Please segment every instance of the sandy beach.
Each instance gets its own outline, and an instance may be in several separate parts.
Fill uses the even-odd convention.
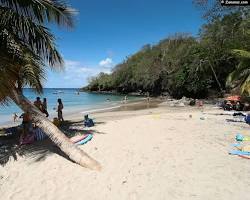
[[[121,1],[31,0],[0,0],[0,200],[249,200],[250,175],[250,12],[249,1],[188,0],[182,1],[164,1],[160,0],[134,1],[125,0]]]
[[[113,199],[127,200],[144,199],[155,199],[159,200],[172,199],[209,199],[218,200],[227,199],[234,200],[247,199],[250,182],[250,160],[244,159],[237,156],[228,155],[228,150],[232,149],[231,144],[235,143],[235,133],[249,134],[249,125],[242,123],[226,122],[226,118],[233,118],[227,115],[216,115],[224,112],[206,104],[203,110],[196,107],[168,107],[164,103],[157,106],[153,106],[143,110],[146,104],[140,104],[138,109],[129,109],[129,108],[106,112],[89,114],[98,123],[92,128],[85,129],[94,133],[93,140],[79,147],[101,163],[103,169],[99,172],[88,170],[66,159],[50,141],[38,142],[22,149],[21,155],[12,152],[7,162],[0,167],[0,187],[1,199],[10,199],[14,200],[31,199],[37,200],[50,199],[76,199]],[[65,118],[75,121],[71,128],[83,128],[78,115]],[[17,156],[15,161],[12,156]]]

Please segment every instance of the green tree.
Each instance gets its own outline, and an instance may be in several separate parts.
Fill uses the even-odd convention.
[[[216,0],[195,0],[194,3],[200,7],[205,8],[204,17],[210,21],[207,26],[202,30],[206,32],[205,36],[206,35],[210,35],[210,38],[214,43],[216,47],[212,47],[213,49],[217,47],[221,49],[216,51],[217,54],[223,52],[222,58],[227,58],[228,60],[227,62],[223,62],[227,64],[220,67],[226,71],[225,73],[231,72],[227,77],[227,85],[232,88],[236,87],[240,87],[242,94],[249,94],[249,64],[248,66],[249,59],[248,55],[249,50],[250,40],[249,28],[250,22],[249,18],[250,12],[249,7],[233,6],[221,6],[220,1]],[[221,62],[222,59],[213,59],[214,61]],[[213,29],[210,27],[213,26]],[[213,34],[211,35],[211,31]],[[206,36],[202,38],[206,38]],[[228,62],[230,60],[232,62]]]
[[[243,70],[240,74],[246,74],[248,70],[248,66],[245,61],[243,66],[243,57],[236,54],[234,49],[249,51],[250,42],[248,32],[250,26],[248,18],[249,14],[246,10],[238,8],[236,9],[231,9],[221,8],[224,10],[222,16],[215,10],[211,10],[211,19],[201,27],[199,37],[195,38],[185,33],[178,33],[165,39],[154,45],[145,45],[141,50],[130,56],[122,63],[115,67],[110,77],[112,84],[112,89],[116,89],[119,92],[129,92],[140,91],[158,95],[162,92],[167,92],[175,97],[182,97],[183,95],[197,98],[206,96],[211,91],[219,94],[223,94],[224,90],[228,89],[226,83],[231,72],[231,80],[235,83],[240,83],[245,84],[243,88],[247,88],[247,76],[236,76],[236,71]],[[95,81],[98,86],[99,77]],[[221,6],[215,0],[216,6]]]
[[[237,66],[235,70],[229,75],[227,80],[227,84],[233,88],[236,87],[240,87],[240,90],[242,94],[250,95],[250,64],[249,66],[250,60],[250,51],[242,50],[233,50],[233,51],[237,56],[239,58],[240,62]]]

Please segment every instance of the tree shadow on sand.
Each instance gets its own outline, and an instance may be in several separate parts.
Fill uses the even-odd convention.
[[[69,160],[70,160],[68,156],[61,151],[58,147],[54,145],[50,139],[47,139],[43,141],[37,141],[32,144],[19,146],[19,134],[16,134],[10,138],[6,138],[4,139],[0,137],[0,165],[4,166],[5,165],[10,161],[12,160],[17,161],[19,157],[26,157],[30,158],[35,162],[37,162],[45,160],[48,155],[55,153]]]
[[[76,136],[74,135],[85,134],[90,134],[88,133],[95,134],[107,134],[93,129],[88,128],[87,131],[82,120],[80,121],[64,121],[60,129],[66,136],[71,137]],[[105,124],[105,122],[95,122],[96,126],[98,124]]]
[[[31,158],[34,162],[37,162],[45,160],[47,156],[51,155],[51,154],[55,153],[71,161],[68,156],[61,151],[50,139],[46,139],[42,141],[36,141],[33,143],[28,145],[24,145],[20,146],[19,144],[19,140],[20,134],[16,133],[10,136],[6,137],[0,137],[0,165],[4,166],[5,165],[11,160],[17,161],[19,156],[20,157],[27,157]],[[89,134],[87,133],[96,134],[106,134],[92,129],[84,130],[84,128],[83,121],[65,121],[61,127],[58,128],[69,138],[80,134]],[[99,122],[95,124],[101,124],[105,122],[103,122]]]

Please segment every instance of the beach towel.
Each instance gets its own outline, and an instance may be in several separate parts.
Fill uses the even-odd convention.
[[[234,118],[236,119],[226,119],[227,122],[239,122],[244,123],[245,122],[244,119],[238,118]]]
[[[88,134],[84,134],[82,135],[77,135],[70,138],[70,140],[72,143],[76,143],[84,139],[88,136]]]
[[[34,134],[29,134],[25,137],[20,137],[20,145],[30,144],[34,142]]]
[[[87,137],[86,137],[82,140],[74,144],[78,145],[81,145],[85,144],[93,138],[93,135],[91,134],[87,134]]]
[[[228,152],[230,153],[228,154],[233,155],[250,155],[250,152],[237,150],[233,150]]]
[[[39,128],[35,128],[34,131],[35,140],[40,141],[45,139],[46,137],[47,139],[47,135]]]
[[[12,136],[16,134],[18,133],[16,132],[18,132],[16,127],[10,127],[12,128],[8,128],[0,131],[0,136],[4,136],[7,137]]]

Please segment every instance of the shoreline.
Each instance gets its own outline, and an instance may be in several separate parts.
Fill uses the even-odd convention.
[[[153,99],[149,102],[146,101],[146,97],[142,99],[130,100],[126,103],[120,103],[120,104],[116,106],[103,108],[99,109],[90,110],[86,111],[80,111],[74,114],[71,114],[65,115],[65,119],[72,122],[76,121],[83,120],[84,116],[82,115],[87,114],[91,115],[88,117],[93,118],[91,117],[96,118],[102,117],[106,118],[106,116],[113,115],[122,115],[127,113],[125,112],[141,111],[145,110],[149,110],[153,108],[157,108],[163,101],[158,98],[155,98]]]
[[[75,93],[76,89],[64,89],[62,94],[57,95],[53,94],[54,89],[48,88],[43,91],[45,92],[39,97],[43,98],[46,97],[48,102],[47,106],[50,116],[50,120],[57,116],[57,113],[55,109],[57,106],[57,99],[59,98],[63,99],[64,108],[63,112],[65,116],[76,113],[80,111],[84,112],[87,111],[97,110],[101,109],[115,106],[119,105],[122,100],[123,100],[124,96],[118,95],[100,95],[83,92],[79,94]],[[0,126],[15,125],[13,122],[13,113],[17,113],[19,117],[23,112],[19,107],[12,102],[7,106],[0,106]],[[25,95],[31,102],[35,99],[37,95],[32,90],[28,88],[24,90]],[[141,99],[141,97],[128,96],[129,101],[136,99]],[[18,123],[21,121],[20,119]]]
[[[129,100],[125,103],[117,102],[112,103],[117,105],[99,105],[99,107],[93,107],[89,109],[81,108],[81,106],[77,107],[73,107],[73,111],[71,106],[67,111],[63,113],[64,115],[65,120],[69,120],[70,121],[76,119],[83,119],[85,113],[86,114],[92,114],[90,115],[101,113],[130,110],[147,109],[154,107],[157,107],[156,104],[160,104],[164,100],[159,100],[159,98],[155,98],[153,99],[148,103],[146,102],[146,98],[142,98],[138,99]],[[17,126],[22,123],[20,119],[18,119],[18,120],[15,124],[14,122],[10,120],[5,123],[1,124],[0,125],[0,129],[2,129]],[[57,117],[56,113],[50,114],[49,119],[52,121],[54,117]],[[147,108],[147,105],[149,105],[149,108]]]
[[[142,98],[129,100],[125,103],[120,101],[115,102],[114,101],[112,105],[98,105],[97,107],[93,107],[89,109],[83,108],[80,106],[74,107],[70,107],[67,111],[63,113],[64,118],[66,121],[70,121],[83,120],[85,114],[89,114],[91,119],[91,115],[95,118],[101,116],[111,115],[114,114],[118,116],[126,115],[126,113],[130,113],[132,111],[139,111],[140,114],[145,113],[153,109],[158,110],[164,107],[166,108],[166,112],[170,112],[178,110],[181,110],[181,107],[172,106],[168,103],[171,103],[172,101],[179,101],[175,99],[169,99],[168,99],[160,97],[151,97],[149,102],[148,103],[147,98]],[[14,125],[14,122],[10,121],[8,123],[0,124],[0,129],[8,128],[17,126],[21,124],[21,120],[19,119]],[[196,106],[191,106],[185,105],[184,109],[193,110],[197,109]],[[56,113],[51,114],[51,112],[49,118],[52,122],[54,117],[58,117]],[[208,106],[214,104],[211,102],[207,101],[206,104]],[[130,115],[133,116],[133,113]],[[144,110],[148,111],[144,112]]]

